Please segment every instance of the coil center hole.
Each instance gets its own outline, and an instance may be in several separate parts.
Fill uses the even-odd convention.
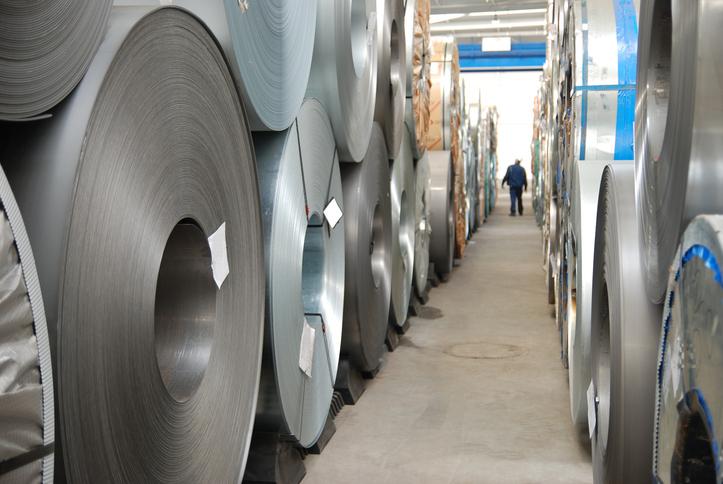
[[[302,292],[304,308],[304,312],[308,314],[321,314],[321,308],[320,299],[324,296],[323,292],[324,272],[325,268],[324,251],[324,233],[325,229],[322,217],[317,214],[312,214],[306,229],[302,260]]]
[[[385,270],[384,259],[385,261],[384,232],[384,225],[383,214],[378,201],[375,206],[374,213],[372,221],[370,247],[370,256],[371,270],[373,281],[375,288],[379,288]]]
[[[399,89],[403,88],[404,86],[399,85],[401,75],[400,71],[402,67],[406,68],[406,66],[401,66],[401,49],[406,46],[400,46],[398,27],[396,21],[392,21],[390,36],[390,85],[390,100],[394,98],[395,92],[395,86]]]
[[[663,0],[654,2],[650,52],[647,70],[647,88],[648,94],[646,99],[647,115],[647,132],[653,159],[657,161],[661,155],[667,121],[670,93],[672,33],[672,13],[670,0]]]
[[[208,366],[213,343],[214,328],[216,320],[216,301],[217,291],[211,268],[211,250],[203,231],[194,220],[184,219],[175,226],[168,239],[162,257],[157,281],[155,303],[155,352],[161,378],[169,394],[178,402],[184,402],[190,399],[198,389]]]

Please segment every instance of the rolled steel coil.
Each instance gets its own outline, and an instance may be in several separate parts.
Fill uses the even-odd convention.
[[[377,0],[377,55],[378,61],[376,91],[376,99],[374,120],[382,127],[385,137],[388,153],[393,154],[399,153],[404,127],[407,65],[404,20],[404,0]]]
[[[573,181],[570,196],[571,215],[567,245],[567,300],[568,381],[569,385],[571,417],[574,424],[582,434],[587,428],[587,407],[586,392],[590,382],[591,306],[592,276],[595,236],[595,225],[600,184],[603,171],[609,161],[588,160],[573,165]]]
[[[426,297],[430,255],[431,219],[430,207],[431,203],[431,184],[429,160],[429,154],[425,153],[417,162],[415,168],[415,246],[413,279],[415,291],[418,297],[422,298]]]
[[[723,337],[718,323],[723,313],[723,281],[721,276],[723,216],[718,215],[704,215],[695,217],[683,234],[670,275],[663,320],[658,362],[653,472],[657,483],[717,482],[721,479],[719,459],[723,433],[721,421],[723,409],[723,389],[720,383],[723,360]]]
[[[242,106],[225,58],[210,32],[189,12],[173,7],[157,9],[125,7],[113,10],[108,32],[85,77],[50,120],[2,126],[0,152],[33,244],[46,309],[57,380],[58,416],[65,472],[69,482],[236,481],[243,473],[255,411],[261,360],[264,308],[264,278],[262,233],[253,150]]]
[[[345,287],[342,353],[359,371],[370,372],[378,369],[383,352],[390,307],[391,286],[392,246],[390,175],[387,151],[383,133],[379,125],[375,123],[367,152],[362,163],[343,163],[341,168],[346,219],[345,224]]]
[[[41,2],[7,1],[0,2],[0,106],[0,120],[16,120],[34,117],[45,113],[65,98],[80,81],[87,70],[105,34],[112,0],[49,0]]]
[[[332,396],[341,343],[344,289],[344,240],[343,201],[339,164],[330,122],[322,105],[315,100],[306,100],[295,122],[287,131],[279,133],[255,133],[254,138],[261,195],[267,268],[266,299],[265,353],[255,429],[291,434],[304,447],[309,447],[317,441],[326,421]]]
[[[557,222],[558,215],[557,204],[553,202],[548,204],[547,219],[545,229],[543,233],[544,247],[544,260],[543,262],[546,273],[546,286],[548,293],[548,304],[555,304],[555,273],[557,265]]]
[[[720,95],[723,83],[720,72],[723,67],[723,53],[719,47],[723,41],[723,11],[718,4],[700,1],[680,2],[644,1],[641,7],[641,14],[636,123],[636,199],[640,216],[640,249],[643,260],[649,299],[655,302],[662,301],[666,287],[668,270],[684,227],[698,214],[723,213],[723,193],[720,189],[723,172],[720,162],[721,134],[723,127],[723,100]]]
[[[253,130],[284,130],[292,124],[298,113],[306,92],[312,62],[317,14],[317,0],[280,0],[257,2],[217,0],[115,0],[115,5],[162,4],[173,4],[187,9],[199,17],[213,33],[223,49],[241,94],[250,125]]]
[[[428,151],[431,189],[430,194],[430,222],[431,226],[430,249],[430,262],[434,264],[435,272],[443,277],[451,273],[454,260],[455,219],[454,206],[454,172],[450,151]]]
[[[55,434],[54,392],[49,340],[44,307],[33,254],[22,217],[4,172],[0,169],[0,277],[0,291],[3,295],[0,301],[0,397],[0,479],[4,482],[35,482],[52,483],[54,476],[54,461],[53,450]]]
[[[402,134],[402,142],[398,156],[391,161],[391,179],[390,183],[391,205],[391,269],[392,273],[391,284],[390,322],[395,326],[401,328],[406,322],[411,293],[414,268],[415,244],[415,229],[416,183],[412,150],[411,137],[406,129]]]
[[[419,159],[427,149],[427,139],[430,123],[430,96],[431,82],[430,71],[431,57],[429,16],[431,11],[430,0],[406,0],[404,21],[406,48],[406,89],[405,122],[412,136],[412,146],[415,159]]]
[[[569,260],[567,251],[569,236],[567,211],[567,207],[563,206],[561,213],[562,217],[560,225],[560,230],[558,234],[558,253],[556,269],[555,286],[556,290],[555,301],[555,305],[556,327],[559,333],[560,346],[561,350],[560,356],[564,367],[568,368],[568,326],[567,322],[568,308],[568,291],[569,281],[567,277]]]
[[[592,444],[594,482],[598,483],[643,482],[650,479],[650,465],[652,457],[653,413],[655,386],[655,358],[661,315],[659,306],[650,303],[646,297],[642,269],[637,249],[638,228],[636,219],[634,197],[634,166],[629,162],[607,166],[603,172],[598,203],[593,269],[591,321],[591,355],[592,382],[588,390],[588,403],[595,407],[589,410]]]
[[[633,150],[635,107],[635,90],[638,31],[637,27],[638,1],[626,0],[575,0],[575,28],[574,65],[575,72],[574,127],[575,134],[573,150],[575,160],[631,160],[634,156]],[[553,83],[556,88],[560,85]]]
[[[453,43],[432,43],[431,67],[432,87],[430,102],[431,119],[428,140],[428,150],[447,150],[451,152],[454,170],[455,257],[459,258],[463,257],[466,240],[465,215],[466,208],[463,155],[459,129],[461,125],[459,74],[459,61],[457,45]]]
[[[358,162],[363,159],[369,145],[372,129],[377,88],[377,75],[378,61],[376,43],[377,16],[376,0],[318,0],[313,59],[307,94],[321,101],[329,114],[341,160]]]
[[[468,240],[476,229],[475,224],[475,213],[477,205],[476,196],[477,192],[476,187],[476,174],[475,151],[470,137],[468,135],[467,148],[467,156],[465,172],[466,178],[466,189],[467,201],[466,205],[467,217],[467,236]]]

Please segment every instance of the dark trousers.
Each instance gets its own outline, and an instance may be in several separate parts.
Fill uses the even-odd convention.
[[[510,211],[511,215],[516,213],[516,202],[518,208],[519,214],[522,215],[523,213],[522,195],[523,191],[523,187],[510,187],[511,210]]]

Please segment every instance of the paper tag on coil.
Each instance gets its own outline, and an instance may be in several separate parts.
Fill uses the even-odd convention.
[[[342,217],[342,211],[337,202],[333,197],[323,212],[326,219],[330,227],[334,228]]]
[[[306,318],[304,318],[303,326],[300,344],[299,361],[299,369],[311,379],[312,374],[313,356],[315,344],[315,329],[308,324]]]
[[[211,253],[211,267],[214,280],[219,290],[229,273],[229,268],[227,248],[226,237],[226,228],[224,221],[212,235],[208,237],[208,241]]]
[[[591,440],[595,430],[596,424],[596,406],[595,389],[592,380],[587,390],[587,407],[589,436]]]

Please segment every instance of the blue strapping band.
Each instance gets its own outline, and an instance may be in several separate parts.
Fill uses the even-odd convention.
[[[598,92],[613,91],[617,91],[636,90],[636,84],[611,84],[609,85],[580,85],[575,87],[576,91],[594,91]]]
[[[616,20],[616,32],[618,51],[618,82],[622,85],[635,85],[636,81],[637,46],[638,30],[635,7],[632,0],[614,0],[614,9]],[[634,159],[634,138],[635,90],[618,90],[616,126],[616,135],[614,155],[614,160],[629,160]]]

